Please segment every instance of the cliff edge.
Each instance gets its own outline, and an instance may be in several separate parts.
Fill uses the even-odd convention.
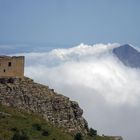
[[[83,111],[79,106],[77,102],[71,101],[70,102],[69,98],[62,95],[56,93],[53,89],[49,89],[49,87],[41,84],[35,83],[32,79],[25,77],[23,79],[17,78],[0,78],[0,102],[2,105],[11,106],[16,108],[19,110],[24,110],[28,112],[29,113],[35,113],[39,114],[47,121],[48,121],[56,126],[60,128],[64,128],[66,132],[74,133],[74,134],[79,132],[85,134],[87,134],[88,130],[88,125],[85,119],[82,117]]]

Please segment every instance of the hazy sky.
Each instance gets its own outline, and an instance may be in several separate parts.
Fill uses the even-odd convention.
[[[140,9],[140,0],[0,0],[0,44],[13,43],[47,43],[67,45],[73,45],[81,43],[93,44],[98,43],[108,43],[117,42],[122,44],[126,43],[130,43],[136,46],[140,46],[140,38],[139,40],[140,32],[140,15],[139,17]]]

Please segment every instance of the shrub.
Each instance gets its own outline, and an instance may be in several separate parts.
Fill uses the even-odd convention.
[[[29,138],[25,132],[23,131],[16,131],[14,135],[13,136],[12,140],[29,140]]]
[[[34,130],[41,131],[42,128],[40,124],[36,123],[32,125],[32,127]]]
[[[43,130],[42,135],[45,136],[49,136],[49,132],[47,130]]]
[[[81,133],[77,133],[74,138],[74,140],[83,140],[82,134]]]
[[[92,137],[97,135],[97,130],[95,130],[92,128],[90,128],[89,131],[89,135]]]
[[[18,131],[18,128],[14,127],[10,129],[12,130],[11,131],[15,132]]]
[[[13,135],[12,140],[20,140],[20,136],[19,132],[17,132]]]

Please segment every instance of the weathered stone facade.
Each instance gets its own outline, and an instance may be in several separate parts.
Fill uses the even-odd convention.
[[[59,94],[55,93],[54,90],[50,89],[46,86],[33,82],[33,80],[26,78],[21,79],[19,78],[1,78],[0,81],[0,103],[7,106],[11,106],[16,108],[20,110],[24,110],[30,113],[37,113],[39,114],[48,121],[55,125],[56,126],[62,128],[64,128],[65,131],[73,133],[81,132],[82,134],[86,134],[88,130],[88,126],[86,120],[82,117],[83,111],[79,106],[77,102],[71,101],[70,102],[69,98]]]
[[[12,56],[14,57],[6,56],[0,56],[0,77],[16,77],[23,78],[24,76],[24,56]]]

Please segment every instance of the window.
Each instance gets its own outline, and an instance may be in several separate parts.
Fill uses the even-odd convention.
[[[3,71],[6,72],[5,68]]]
[[[11,62],[8,62],[8,66],[11,67],[12,63],[11,65]]]

